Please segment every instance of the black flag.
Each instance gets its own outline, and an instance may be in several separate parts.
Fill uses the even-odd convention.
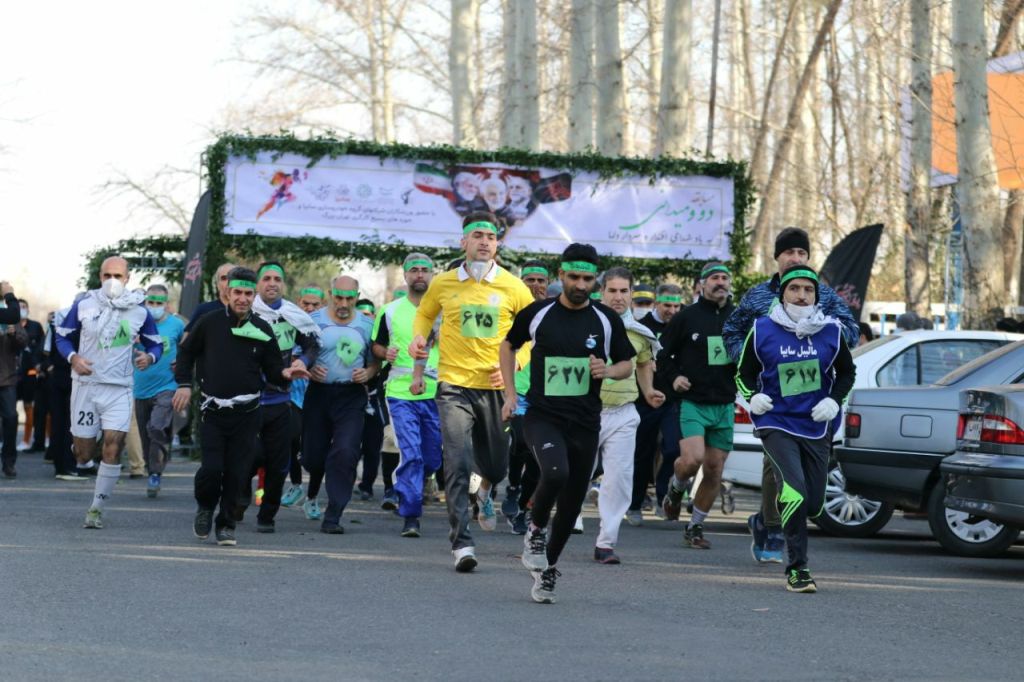
[[[884,225],[875,224],[858,229],[847,236],[832,250],[820,272],[821,280],[835,290],[838,295],[846,302],[855,319],[860,320],[864,302],[877,249]]]
[[[186,249],[185,264],[182,293],[178,311],[185,317],[189,317],[200,302],[205,261],[205,256],[209,227],[209,213],[211,201],[210,191],[206,190],[200,198],[193,215]]]

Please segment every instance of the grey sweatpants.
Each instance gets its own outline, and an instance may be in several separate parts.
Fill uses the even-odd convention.
[[[142,443],[143,455],[149,474],[161,474],[165,468],[171,436],[170,426],[174,415],[172,405],[174,391],[165,391],[147,399],[136,399],[135,404],[135,415]]]
[[[471,472],[476,472],[494,486],[507,477],[510,436],[507,423],[501,421],[502,394],[500,390],[471,389],[442,382],[438,384],[436,402],[439,414],[443,449],[443,465],[447,508],[451,527],[450,536],[453,550],[475,545],[468,529],[470,518],[469,482]]]

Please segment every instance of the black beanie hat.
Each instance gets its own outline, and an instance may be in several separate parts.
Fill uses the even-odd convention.
[[[786,269],[780,277],[779,296],[781,302],[785,290],[790,282],[796,279],[807,279],[813,281],[815,288],[815,305],[820,301],[820,286],[818,274],[814,269],[806,265],[795,265]]]
[[[803,229],[796,227],[786,227],[776,237],[773,257],[777,259],[780,254],[785,251],[792,248],[803,248],[810,256],[810,249],[809,238],[807,234]]]

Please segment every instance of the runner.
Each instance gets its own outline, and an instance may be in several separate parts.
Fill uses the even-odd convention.
[[[302,466],[300,461],[302,421],[302,409],[305,393],[308,386],[308,380],[304,379],[292,381],[290,394],[291,402],[291,454],[289,468],[290,488],[282,495],[281,506],[290,507],[304,497],[304,491],[302,485]],[[311,314],[320,309],[324,304],[324,291],[313,282],[304,286],[300,291],[300,296],[297,303],[304,312]]]
[[[176,360],[178,345],[184,332],[184,323],[176,316],[167,312],[168,290],[163,284],[153,284],[146,291],[145,305],[152,318],[156,321],[157,330],[161,338],[163,351],[161,358],[156,364],[144,371],[136,369],[134,380],[135,414],[148,474],[147,496],[154,499],[160,491],[162,475],[167,461],[171,436],[171,426],[174,413],[171,406],[174,393],[177,387],[172,368]]]
[[[816,586],[807,564],[807,519],[822,514],[831,439],[840,422],[841,404],[854,385],[856,368],[844,337],[843,325],[836,319],[825,315],[819,305],[818,274],[806,265],[796,265],[785,270],[779,280],[781,305],[776,305],[767,316],[756,320],[741,352],[736,383],[741,393],[749,400],[756,434],[761,440],[780,491],[777,501],[785,535],[788,560],[786,567],[787,589],[794,592],[816,592]]]
[[[102,432],[102,462],[99,467],[92,504],[86,513],[84,528],[102,529],[102,509],[112,493],[121,471],[120,456],[130,426],[134,377],[133,368],[145,370],[162,358],[163,342],[153,319],[142,304],[145,295],[139,290],[130,291],[125,288],[130,277],[127,260],[114,256],[103,261],[100,268],[101,289],[90,291],[87,296],[75,302],[57,330],[57,348],[71,365],[73,381],[71,411],[75,455],[80,464],[92,461],[98,437]],[[133,341],[137,336],[144,350],[135,350]],[[78,332],[77,349],[69,337]]]
[[[735,381],[736,366],[727,355],[721,335],[723,325],[733,308],[731,301],[731,272],[724,264],[715,262],[704,266],[701,273],[701,293],[696,303],[674,316],[662,338],[664,347],[657,359],[659,387],[672,393],[680,402],[681,453],[674,463],[674,474],[662,503],[666,520],[679,520],[685,482],[703,468],[703,478],[693,497],[693,513],[684,533],[684,542],[691,548],[710,549],[711,544],[703,535],[703,523],[720,491],[723,466],[732,448],[736,390]]]
[[[644,284],[636,284],[633,288],[631,306],[632,314],[635,320],[639,321],[651,311],[654,305],[655,294],[654,290],[650,285]]]
[[[185,327],[185,331],[186,335],[191,332],[194,325],[204,315],[214,310],[222,310],[229,305],[229,300],[228,273],[238,266],[231,263],[224,263],[217,268],[214,275],[214,281],[218,294],[217,299],[200,303],[193,312],[191,317]]]
[[[174,373],[178,386],[172,401],[172,409],[182,411],[190,404],[194,368],[200,391],[200,438],[202,461],[193,483],[198,507],[192,527],[197,538],[206,539],[214,527],[217,545],[236,546],[234,513],[243,483],[251,471],[252,453],[256,446],[261,420],[260,394],[267,378],[290,380],[310,376],[304,368],[285,367],[271,325],[252,313],[256,289],[257,273],[247,268],[236,267],[228,273],[227,289],[229,302],[222,311],[212,311],[200,318],[180,347]]]
[[[535,302],[518,314],[500,349],[500,364],[506,387],[502,418],[509,419],[519,403],[514,384],[515,351],[532,341],[530,389],[527,394],[528,407],[524,419],[524,432],[528,445],[538,461],[542,476],[534,494],[530,528],[524,538],[523,565],[531,571],[535,582],[530,594],[537,603],[555,602],[555,583],[560,574],[556,564],[581,510],[595,464],[601,423],[601,391],[603,379],[626,379],[633,370],[634,352],[619,316],[611,309],[590,299],[589,295],[596,280],[598,256],[592,245],[573,243],[563,251],[559,273],[564,292],[557,298]],[[557,501],[558,509],[548,534],[549,519]]]
[[[2,421],[2,448],[0,452],[3,474],[6,478],[16,478],[18,414],[16,410],[18,374],[18,361],[27,343],[27,335],[24,328],[20,325],[20,306],[9,283],[0,281],[0,295],[4,296],[0,310],[0,320],[5,320],[0,331],[0,421]]]
[[[372,321],[354,308],[358,297],[358,280],[343,275],[333,278],[329,306],[314,313],[313,320],[321,329],[319,354],[311,371],[312,380],[305,395],[303,421],[303,464],[311,476],[307,491],[307,505],[319,515],[317,499],[320,481],[326,476],[328,506],[322,516],[321,533],[340,534],[345,532],[341,522],[343,511],[351,499],[360,452],[367,398],[366,384],[377,374],[379,367],[371,352]]]
[[[602,526],[595,543],[594,560],[603,564],[618,564],[622,561],[615,552],[620,525],[631,501],[633,486],[636,433],[640,418],[634,403],[641,398],[652,408],[661,407],[666,395],[653,387],[654,357],[660,347],[659,342],[648,328],[634,320],[630,308],[632,273],[625,267],[613,267],[602,275],[602,302],[619,315],[625,328],[627,337],[635,352],[634,371],[621,381],[605,380],[600,392],[602,408],[598,446],[603,475],[597,502]]]
[[[433,277],[434,262],[426,255],[414,252],[407,255],[403,263],[404,275],[408,288],[407,296],[395,300],[384,307],[380,316],[373,346],[375,356],[391,363],[386,384],[387,403],[400,453],[400,463],[394,473],[394,489],[398,499],[398,513],[404,520],[401,535],[405,537],[420,537],[420,519],[422,512],[424,479],[439,469],[441,462],[441,432],[436,402],[438,353],[437,344],[432,344],[421,381],[414,381],[413,373],[415,362],[408,354],[417,308]]]
[[[316,284],[306,284],[300,291],[300,295],[297,303],[307,314],[311,314],[324,306],[325,295],[322,289]]]
[[[17,394],[17,398],[22,404],[25,421],[22,443],[17,448],[29,453],[44,451],[45,447],[45,406],[46,402],[45,379],[41,364],[43,342],[45,335],[42,325],[29,317],[29,303],[24,299],[18,299],[20,307],[20,326],[26,333],[27,341],[21,353]]]
[[[87,476],[82,474],[76,463],[72,448],[72,438],[70,421],[72,384],[71,368],[66,360],[56,349],[57,329],[70,311],[70,306],[54,312],[44,343],[44,352],[50,394],[49,399],[51,417],[51,436],[46,453],[48,458],[52,460],[55,471],[55,478],[68,481],[87,481]],[[69,339],[73,345],[77,344],[77,333]]]
[[[414,324],[414,336],[408,352],[415,359],[428,359],[427,339],[438,316],[442,316],[440,327],[439,381],[436,399],[442,430],[444,477],[452,547],[456,571],[471,572],[477,565],[473,540],[468,528],[470,517],[469,490],[471,467],[484,478],[477,492],[480,506],[479,522],[482,529],[492,531],[496,528],[496,517],[490,493],[492,486],[501,482],[507,474],[509,444],[507,427],[502,418],[501,394],[502,376],[498,366],[498,349],[516,314],[534,301],[530,291],[520,280],[495,263],[497,247],[497,220],[493,214],[478,211],[464,217],[461,243],[466,259],[460,266],[435,277],[420,303]]]

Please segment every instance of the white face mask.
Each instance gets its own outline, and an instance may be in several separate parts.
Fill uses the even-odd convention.
[[[157,321],[161,320],[164,316],[165,312],[165,306],[152,306],[147,308],[153,319]]]
[[[104,281],[101,288],[104,294],[111,299],[115,299],[121,296],[125,290],[124,284],[119,279],[111,278]]]
[[[814,305],[806,306],[802,306],[785,302],[785,310],[791,319],[797,322],[808,317],[814,312]]]
[[[479,283],[491,268],[492,261],[467,261],[467,268],[470,275]]]
[[[28,318],[29,316],[29,311],[27,308],[23,307],[20,310],[20,315],[23,320]]]

